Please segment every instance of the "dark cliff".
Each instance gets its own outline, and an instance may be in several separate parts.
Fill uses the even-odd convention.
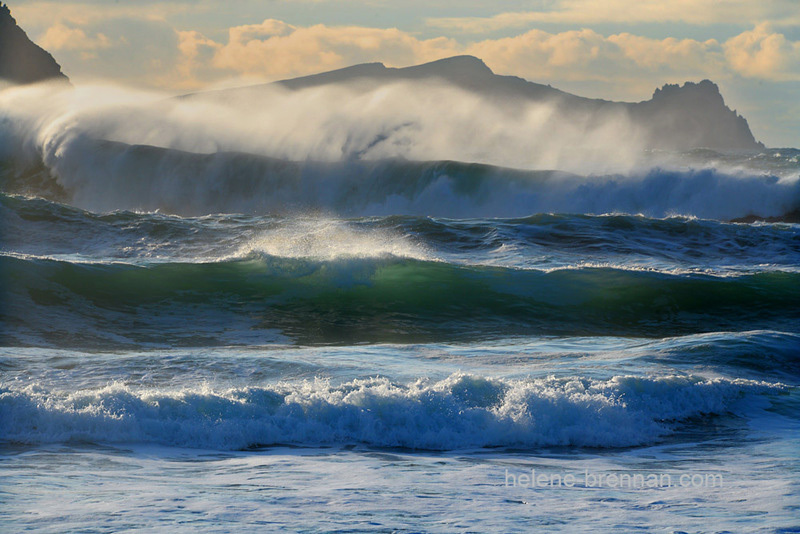
[[[0,80],[4,80],[12,83],[21,84],[33,83],[46,80],[54,79],[67,82],[68,78],[62,73],[59,65],[49,53],[31,41],[26,34],[17,24],[6,5],[0,3]]]
[[[653,125],[650,129],[651,145],[685,149],[701,147],[715,149],[760,149],[764,146],[756,141],[745,118],[739,115],[726,106],[717,85],[707,79],[697,83],[687,82],[682,86],[668,84],[656,90],[651,100],[630,105],[631,115],[638,123]]]

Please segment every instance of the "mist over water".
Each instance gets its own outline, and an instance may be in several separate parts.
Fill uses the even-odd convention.
[[[793,152],[760,162],[754,154],[726,158],[713,155],[656,153],[642,149],[644,136],[621,111],[582,121],[562,116],[553,104],[494,99],[431,81],[397,83],[370,89],[345,86],[327,86],[291,91],[274,86],[177,98],[110,87],[86,87],[73,90],[46,86],[9,89],[0,94],[5,190],[48,197],[95,211],[134,210],[196,215],[219,212],[274,214],[298,212],[354,216],[404,214],[456,217],[519,217],[541,212],[642,214],[653,217],[679,215],[721,219],[749,216],[780,216],[800,206],[797,154]]]
[[[558,116],[554,105],[517,101],[496,101],[446,84],[427,81],[395,83],[368,90],[335,85],[291,91],[275,86],[229,92],[199,94],[180,98],[131,91],[114,87],[82,87],[73,90],[47,86],[14,89],[3,96],[3,107],[23,122],[23,134],[35,138],[40,148],[52,153],[76,137],[85,136],[130,144],[142,144],[195,153],[240,152],[293,161],[331,161],[398,158],[421,161],[453,160],[527,169],[597,170],[629,168],[641,153],[635,129],[622,113],[610,113],[595,124],[566,122]],[[584,153],[580,161],[572,156],[575,149]]]

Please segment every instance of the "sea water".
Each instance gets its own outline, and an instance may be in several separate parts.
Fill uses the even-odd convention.
[[[496,165],[391,158],[315,161],[222,151],[205,153],[103,140],[85,133],[55,141],[40,124],[33,158],[24,146],[3,160],[1,267],[3,290],[0,360],[0,527],[5,531],[248,531],[525,532],[533,531],[788,532],[800,530],[800,225],[788,222],[800,203],[798,150],[729,155],[707,151],[647,155],[656,163],[613,172],[510,169]],[[781,218],[784,222],[734,222],[751,215]]]

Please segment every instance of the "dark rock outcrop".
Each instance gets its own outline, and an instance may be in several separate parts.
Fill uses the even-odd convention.
[[[668,84],[656,90],[651,100],[630,105],[631,117],[639,123],[653,125],[650,129],[650,142],[652,146],[682,149],[696,148],[754,150],[764,148],[763,144],[757,142],[751,132],[747,120],[726,106],[717,85],[707,79],[697,83],[687,82],[682,86]]]
[[[68,82],[68,78],[62,73],[59,65],[49,53],[31,41],[23,30],[18,26],[7,5],[0,3],[0,80],[18,84],[24,84],[53,79]]]

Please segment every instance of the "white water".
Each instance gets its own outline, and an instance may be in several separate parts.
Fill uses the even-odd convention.
[[[324,380],[220,390],[208,386],[199,388],[155,389],[114,384],[94,389],[57,391],[38,384],[5,386],[0,391],[0,419],[6,423],[5,437],[15,442],[34,444],[71,441],[146,443],[220,449],[240,449],[258,445],[292,444],[305,445],[360,443],[375,446],[446,450],[479,447],[593,446],[614,447],[649,444],[669,434],[675,423],[704,414],[723,414],[737,410],[736,405],[759,404],[759,395],[781,392],[782,385],[740,380],[707,380],[691,377],[644,377],[618,376],[601,381],[572,377],[506,381],[466,375],[453,375],[442,381],[418,380],[409,384],[396,384],[384,378],[350,381],[334,387]]]
[[[512,217],[547,212],[601,214],[624,213],[661,217],[680,215],[723,220],[750,215],[779,216],[800,207],[800,172],[795,164],[779,168],[715,161],[684,161],[671,155],[645,154],[624,116],[612,117],[593,126],[561,121],[546,104],[529,104],[512,112],[498,104],[452,87],[427,84],[421,87],[395,86],[352,94],[340,86],[288,92],[272,87],[238,96],[173,99],[115,88],[93,87],[65,90],[46,86],[7,89],[0,94],[0,139],[5,150],[0,156],[26,167],[41,159],[73,205],[96,211],[127,209],[185,214],[230,213],[320,213],[354,215],[408,214],[451,217]],[[442,164],[443,160],[488,163],[502,168],[479,169]],[[137,144],[162,148],[146,150]],[[523,174],[508,168],[527,169]]]
[[[275,529],[450,532],[457,530],[525,532],[537,527],[556,532],[593,531],[698,531],[698,517],[715,530],[767,532],[796,525],[798,425],[795,417],[777,412],[774,403],[791,403],[792,392],[772,381],[662,375],[666,370],[678,371],[697,347],[709,347],[683,368],[696,369],[707,360],[706,375],[724,374],[726,360],[705,359],[723,345],[751,357],[753,339],[769,340],[771,333],[752,332],[742,336],[737,350],[728,335],[698,336],[659,341],[604,338],[519,340],[517,344],[384,346],[172,351],[102,354],[36,349],[4,349],[0,363],[7,381],[0,390],[0,421],[20,442],[3,447],[4,528],[48,531],[80,530],[261,531]],[[282,438],[294,447],[275,446],[254,451],[230,451],[254,439],[269,440],[280,424]],[[428,380],[351,378],[377,366],[398,377],[422,372],[437,377]],[[621,486],[613,476],[658,476],[658,486]],[[573,486],[544,483],[534,488],[520,477],[535,474],[552,481],[575,477]],[[681,485],[681,477],[712,476],[721,483],[712,487]],[[531,441],[521,450],[504,448],[473,449],[482,444],[519,445],[512,432]],[[441,452],[386,448],[385,444],[456,448]],[[447,373],[466,365],[496,379]],[[27,372],[38,378],[25,386]],[[265,386],[230,386],[238,382]],[[637,448],[613,448],[626,443]]]

